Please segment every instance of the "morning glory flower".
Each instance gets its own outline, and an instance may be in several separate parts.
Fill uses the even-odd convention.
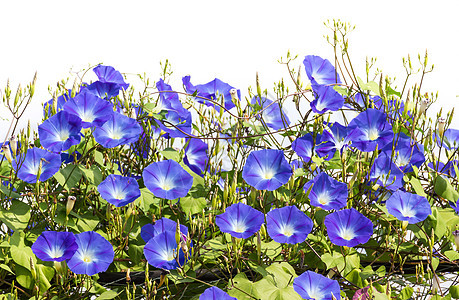
[[[113,148],[125,144],[130,144],[136,142],[139,138],[142,133],[142,129],[135,119],[130,118],[122,114],[115,112],[113,112],[108,119],[102,126],[95,129],[93,134],[96,141],[101,145],[106,148]]]
[[[311,205],[321,208],[325,210],[338,210],[346,206],[347,204],[348,191],[347,184],[338,181],[329,176],[325,172],[321,172],[318,176],[306,183],[303,188],[306,193],[312,185],[312,188],[310,192],[308,197]]]
[[[74,254],[78,247],[77,243],[75,241],[75,237],[73,233],[69,232],[43,231],[33,244],[31,248],[33,252],[37,257],[43,261],[54,261],[59,262],[70,259]]]
[[[273,103],[273,101],[263,97],[260,102],[258,95],[252,98],[251,103],[253,105],[257,104],[261,106],[262,113],[258,116],[259,120],[261,115],[261,120],[271,129],[276,130],[282,129],[289,126],[290,121],[284,111],[280,109],[279,103]]]
[[[443,147],[447,149],[448,150],[453,150],[458,148],[459,146],[459,130],[455,129],[447,129],[446,131],[445,129],[443,136],[443,140],[442,139],[441,137],[437,136],[437,143],[439,147],[442,140],[443,142]]]
[[[262,224],[264,223],[264,214],[248,205],[241,203],[236,203],[226,208],[225,212],[221,214],[216,216],[216,221],[215,221],[221,232],[229,233],[232,237],[239,238],[247,238],[251,236],[260,229]]]
[[[267,213],[266,217],[267,225],[267,231],[270,237],[275,241],[279,243],[297,244],[305,241],[313,226],[312,220],[303,212],[295,206],[286,206],[284,207],[274,209]]]
[[[335,299],[340,300],[340,288],[339,283],[335,280],[333,280],[312,271],[306,271],[299,276],[293,279],[293,287],[296,292],[304,299],[325,300],[330,300]]]
[[[396,164],[391,160],[390,156],[386,155],[383,153],[376,158],[370,171],[370,179],[378,182],[376,183],[392,191],[395,191],[403,186],[403,178],[404,174]]]
[[[291,145],[296,154],[302,158],[304,162],[309,162],[313,156],[314,154],[313,150],[315,145],[319,144],[320,142],[319,143],[315,143],[315,141],[320,141],[321,139],[321,135],[317,134],[315,140],[312,133],[308,133],[303,136],[298,138],[294,141],[293,141]]]
[[[146,167],[143,172],[143,178],[145,186],[157,197],[171,200],[186,196],[193,183],[193,177],[186,171],[176,161],[170,160],[165,160],[163,161],[155,162]]]
[[[208,83],[194,86],[190,81],[190,76],[186,76],[182,78],[182,80],[188,94],[193,94],[197,92],[195,100],[200,103],[204,104],[208,106],[213,107],[219,110],[219,107],[214,105],[211,101],[206,101],[200,97],[206,98],[214,101],[215,102],[219,101],[218,95],[222,96],[224,100],[224,107],[228,110],[232,109],[235,105],[232,100],[232,97],[230,91],[235,88],[228,84],[216,78]],[[237,90],[238,99],[242,99],[241,98],[240,90]]]
[[[329,61],[318,56],[310,55],[305,57],[303,63],[308,77],[312,84],[313,85],[329,85],[339,83],[341,82],[339,76],[334,67]]]
[[[121,87],[126,90],[128,88],[129,84],[125,83],[123,77],[120,72],[114,69],[113,67],[109,66],[98,65],[98,66],[93,69],[94,72],[97,76],[100,82],[105,83],[113,83],[117,84]]]
[[[58,153],[69,149],[73,145],[79,145],[81,138],[80,132],[82,128],[81,119],[74,115],[68,113],[64,111],[60,111],[46,120],[40,125],[38,127],[38,131],[41,145],[45,148],[53,152]]]
[[[430,205],[428,201],[425,197],[410,193],[398,190],[392,194],[386,202],[386,206],[389,213],[394,216],[399,220],[404,221],[408,221],[409,224],[414,224],[420,222],[424,220],[432,213]]]
[[[320,85],[312,88],[315,94],[315,98],[310,104],[311,108],[314,113],[322,114],[328,111],[336,111],[343,107],[344,103],[344,98],[339,93],[334,90],[333,86]]]
[[[185,149],[185,156],[183,160],[186,165],[194,172],[199,175],[202,176],[205,171],[208,159],[207,151],[209,146],[204,142],[199,139],[194,138],[190,139]]]
[[[117,96],[121,87],[118,84],[114,83],[97,81],[91,84],[84,87],[82,89],[80,92],[87,92],[102,99],[109,99]]]
[[[106,271],[114,259],[114,251],[112,245],[103,237],[100,234],[93,231],[88,231],[75,235],[76,241],[78,248],[74,255],[67,263],[70,270],[76,274],[85,274],[91,276],[98,273]]]
[[[27,152],[24,161],[21,160],[21,156],[19,154],[14,162],[13,160],[13,168],[16,170],[18,178],[28,183],[35,183],[37,180],[38,173],[40,173],[39,181],[43,182],[51,177],[60,170],[61,163],[61,159],[59,154],[52,153],[47,151],[43,149],[36,148],[32,148],[27,150]]]
[[[177,258],[177,249],[179,248],[175,237],[175,231],[165,231],[158,234],[151,238],[144,247],[144,254],[149,264],[157,268],[168,270],[172,270],[184,265],[187,260],[181,246]]]
[[[394,163],[405,173],[412,172],[413,170],[412,165],[419,167],[425,162],[424,149],[423,145],[419,145],[409,137],[403,133],[398,133],[400,134],[393,139],[397,141],[395,148],[394,159]],[[392,156],[392,143],[390,143],[381,150],[388,156]]]
[[[454,165],[459,166],[459,161],[457,160],[451,160],[453,161],[448,161],[445,165],[443,162],[437,161],[434,168],[434,164],[432,162],[428,163],[428,167],[433,170],[437,172],[448,176],[454,178],[456,177],[456,173],[454,167]]]
[[[337,122],[334,122],[330,127],[330,131],[324,129],[321,138],[321,144],[317,145],[315,149],[317,153],[321,158],[327,156],[327,161],[333,158],[337,149],[341,154],[345,148],[349,147],[351,140],[352,136],[352,132],[349,128],[344,126]]]
[[[130,177],[126,177],[119,175],[110,174],[106,179],[99,184],[98,189],[100,196],[108,202],[118,207],[124,206],[132,202],[137,199],[141,195],[140,191],[139,186],[136,180]]]
[[[110,117],[113,112],[113,108],[112,104],[88,92],[83,91],[65,103],[63,110],[73,115],[77,116],[81,119],[82,127],[84,128],[95,127],[93,126],[99,127],[103,125]]]
[[[326,216],[324,222],[327,229],[327,232],[331,242],[336,245],[341,246],[353,247],[359,244],[365,244],[370,238],[373,233],[373,224],[370,219],[369,219],[353,208],[334,212]]]
[[[200,295],[199,300],[237,300],[237,298],[229,296],[228,294],[219,288],[215,286],[214,286],[207,289]]]
[[[266,190],[273,191],[288,182],[292,174],[291,168],[284,156],[284,152],[281,150],[267,149],[253,151],[250,153],[243,168],[242,177],[249,185],[259,190]]]
[[[147,243],[150,239],[154,237],[160,233],[167,231],[171,231],[175,233],[177,228],[177,223],[174,221],[164,217],[155,222],[154,224],[149,223],[141,227],[141,236],[143,240]],[[185,241],[188,234],[188,228],[184,225],[180,224],[180,231]]]
[[[174,111],[180,115],[187,115],[189,112],[183,106],[179,99],[179,95],[175,92],[174,93],[171,86],[165,83],[162,77],[156,84],[156,88],[160,93],[159,98],[156,104],[155,111],[159,112],[163,110],[170,111]]]
[[[353,141],[352,146],[354,146],[361,151],[366,152],[374,151],[376,148],[381,149],[392,141],[393,137],[393,133],[392,128],[386,119],[386,115],[378,110],[374,109],[368,109],[362,112],[350,122],[348,129],[354,129],[352,140]]]
[[[192,121],[192,116],[190,112],[185,110],[185,113],[181,114],[172,110],[165,114],[165,119],[157,121],[160,129],[167,133],[163,137],[170,138],[187,138],[191,135]]]

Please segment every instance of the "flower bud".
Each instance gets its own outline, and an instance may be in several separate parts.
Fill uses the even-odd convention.
[[[5,157],[11,165],[12,161],[12,158],[9,145],[3,145],[1,148],[2,151]]]
[[[128,267],[126,274],[126,281],[129,282],[131,281],[130,273],[130,269]]]
[[[17,141],[15,137],[13,135],[9,140],[9,144],[11,148],[12,155],[15,157],[17,154]]]
[[[427,110],[429,103],[430,105],[430,101],[427,97],[421,100],[420,110],[419,108],[419,113],[420,115],[424,113],[425,113],[426,109]]]
[[[68,196],[66,207],[66,215],[68,216],[69,214],[72,210],[76,201],[76,197],[74,196]]]
[[[29,264],[30,262],[30,269],[32,276],[35,281],[37,280],[37,276],[35,268],[35,264],[33,260],[33,257],[30,257]]]
[[[454,236],[454,241],[457,248],[459,251],[459,230],[456,230],[452,232],[453,238]]]
[[[440,136],[444,136],[443,135],[445,129],[446,119],[444,117],[440,117],[438,120],[438,132]]]

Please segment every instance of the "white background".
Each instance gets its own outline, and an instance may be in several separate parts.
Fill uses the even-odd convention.
[[[13,92],[19,83],[24,86],[33,79],[34,72],[38,72],[36,94],[24,120],[30,118],[35,126],[42,120],[41,102],[49,101],[48,86],[55,86],[57,81],[70,76],[71,69],[75,71],[100,63],[113,66],[122,73],[133,74],[146,72],[154,82],[160,78],[159,62],[169,58],[173,68],[173,88],[181,90],[181,77],[190,73],[192,84],[206,83],[216,77],[240,89],[244,98],[247,94],[247,86],[255,86],[255,73],[259,71],[262,88],[271,90],[274,82],[287,77],[286,68],[276,62],[289,51],[299,55],[298,66],[306,55],[313,54],[332,59],[332,49],[322,36],[330,33],[322,23],[330,18],[338,18],[357,26],[350,36],[350,53],[357,72],[363,78],[365,74],[365,56],[378,57],[377,66],[390,76],[396,76],[400,87],[405,75],[401,58],[409,53],[415,62],[418,54],[429,50],[429,62],[436,64],[434,71],[425,78],[423,91],[439,91],[439,105],[431,108],[431,115],[441,107],[450,110],[459,100],[459,53],[458,49],[459,29],[459,1],[224,1],[1,1],[0,6],[0,88],[4,88],[9,77]],[[0,120],[0,141],[5,138],[9,122]],[[7,110],[0,105],[0,117],[12,120]],[[135,75],[129,75],[127,82],[134,82]],[[452,123],[459,129],[459,116]],[[88,80],[96,80],[92,73]]]

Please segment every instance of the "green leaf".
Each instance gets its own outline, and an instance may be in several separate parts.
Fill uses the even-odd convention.
[[[449,181],[440,176],[435,177],[434,186],[434,190],[437,195],[441,196],[441,197],[454,202],[455,203],[459,198],[459,194],[453,187]]]
[[[59,170],[54,176],[54,177],[58,182],[59,184],[69,191],[72,188],[78,183],[82,176],[82,173],[78,165],[68,165],[64,168]]]
[[[141,193],[141,196],[134,201],[135,205],[136,205],[146,213],[151,209],[151,206],[155,206],[158,207],[160,202],[160,199],[154,196],[153,193],[146,188],[142,188],[140,189]]]
[[[446,223],[439,212],[437,207],[433,207],[432,210],[432,214],[428,216],[428,220],[432,223],[436,237],[441,238],[443,237],[447,230]]]
[[[449,292],[453,298],[458,299],[459,299],[459,285],[454,285],[456,286],[452,286],[449,288]]]
[[[439,264],[439,259],[436,257],[432,257],[432,267],[434,272],[437,268]]]
[[[176,150],[172,148],[167,148],[164,150],[159,152],[167,159],[171,159],[177,162],[179,162],[179,152]]]
[[[9,228],[14,231],[20,231],[24,230],[27,226],[31,215],[30,212],[31,209],[29,205],[21,201],[12,199],[10,209],[6,210],[2,208],[0,210],[0,220]]]
[[[452,261],[457,260],[459,259],[459,253],[457,251],[451,250],[447,250],[449,251],[445,251],[444,255],[449,259]]]
[[[52,279],[54,275],[54,269],[51,267],[46,266],[41,264],[37,264],[36,267],[36,271],[38,279],[40,292],[43,292],[47,291],[51,286],[50,282]]]
[[[26,246],[20,247],[13,245],[10,249],[10,253],[13,260],[16,264],[21,266],[25,268],[30,271],[30,259],[32,259],[35,265],[37,261],[35,256],[31,248]]]
[[[97,186],[102,182],[102,178],[103,176],[101,171],[97,165],[93,165],[88,169],[81,165],[78,165],[79,168],[83,175],[89,183],[94,185]]]
[[[271,241],[267,243],[263,242],[261,242],[261,249],[262,253],[265,253],[269,258],[273,260],[274,259],[280,254],[282,250],[282,246],[281,244],[274,241]]]
[[[201,198],[196,198],[189,196],[185,197],[180,199],[180,205],[183,210],[186,214],[187,215],[191,213],[192,214],[201,213],[203,209],[207,207],[207,202],[205,198],[199,197]]]
[[[357,77],[357,80],[359,85],[362,90],[367,90],[373,92],[375,95],[380,96],[380,92],[378,83],[371,81],[367,83],[364,83],[360,77]]]
[[[256,288],[262,299],[287,299],[291,300],[302,299],[294,290],[292,284],[296,274],[292,266],[285,262],[277,264],[273,264],[266,268],[266,271],[269,273],[264,278],[254,284]]]
[[[9,266],[4,264],[0,264],[0,268],[9,272],[12,274],[14,274],[14,273],[10,268]]]
[[[119,293],[113,290],[108,290],[104,292],[101,295],[96,298],[96,300],[104,300],[113,299],[118,296]]]
[[[321,257],[322,261],[326,264],[328,270],[332,268],[337,267],[339,271],[342,271],[345,267],[345,262],[344,258],[342,254],[338,252],[333,252],[332,254],[328,253],[323,254]]]
[[[15,192],[10,190],[5,186],[2,184],[0,184],[0,194],[2,194],[6,196],[4,197],[17,198],[21,198],[21,195]]]
[[[19,265],[16,265],[15,267],[16,275],[16,279],[20,285],[27,289],[32,289],[33,287],[34,281],[31,272],[27,269]]]
[[[412,287],[408,286],[404,288],[403,288],[400,293],[398,299],[403,300],[405,300],[410,299],[413,294],[414,290]]]
[[[81,232],[89,231],[93,231],[97,225],[98,225],[100,220],[98,216],[93,214],[91,211],[87,211],[85,214],[81,215],[81,217],[77,220],[76,225],[75,227]]]
[[[424,190],[418,178],[412,176],[409,181],[411,185],[418,196],[419,195],[425,197],[427,197],[427,195]]]
[[[231,296],[236,298],[240,300],[249,300],[258,299],[260,298],[259,294],[252,281],[248,280],[245,274],[246,273],[238,273],[233,279],[234,286],[238,288],[232,288],[231,283],[230,281],[228,284],[228,289],[227,293]],[[251,295],[252,297],[248,296]]]
[[[129,246],[128,253],[129,257],[135,264],[139,264],[140,263],[142,258],[143,258],[143,250],[144,246],[142,246],[136,245],[131,243]]]
[[[360,275],[360,270],[356,269],[355,269],[350,272],[349,273],[345,278],[351,282],[352,283],[356,285],[360,288],[363,288],[365,285]]]

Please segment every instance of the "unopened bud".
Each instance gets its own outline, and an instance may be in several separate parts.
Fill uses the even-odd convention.
[[[35,268],[35,264],[33,260],[33,257],[30,257],[29,264],[30,262],[30,269],[32,276],[35,281],[37,280],[37,276]]]
[[[2,151],[5,157],[8,161],[8,162],[12,163],[12,158],[9,145],[3,145],[1,148]]]
[[[126,281],[129,282],[131,281],[130,273],[130,269],[127,269],[126,276]]]
[[[13,135],[9,140],[9,144],[11,148],[12,155],[15,156],[17,155],[17,141]]]
[[[69,196],[67,200],[66,209],[66,215],[68,216],[69,214],[72,210],[76,201],[76,197],[74,196]]]
[[[421,106],[420,104],[419,114],[424,114],[427,109],[428,105],[430,104],[430,100],[427,98],[425,98],[421,100]]]
[[[442,117],[441,116],[438,120],[438,132],[440,136],[443,136],[444,130],[445,130],[446,118]]]
[[[233,102],[237,101],[235,102],[239,101],[238,94],[237,95],[237,90],[233,88],[233,89],[230,90],[230,94],[233,101]]]
[[[258,96],[261,97],[261,87],[259,81],[259,76],[257,71],[256,76],[256,84]]]
[[[457,248],[459,251],[459,230],[456,230],[452,232],[453,238],[454,236],[454,241]]]

